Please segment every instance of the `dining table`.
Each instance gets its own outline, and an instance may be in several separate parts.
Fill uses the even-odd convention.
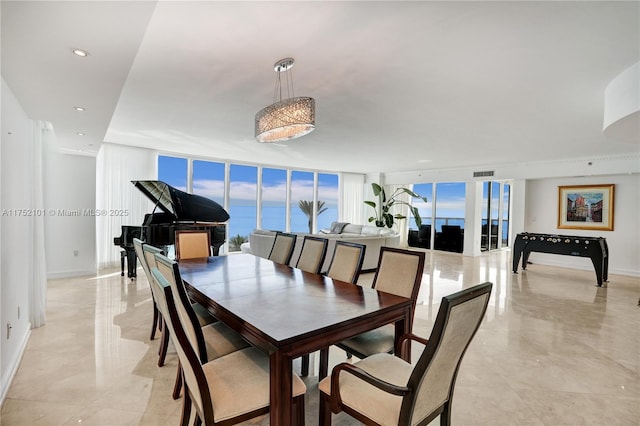
[[[372,288],[335,280],[320,274],[309,273],[247,253],[240,253],[197,259],[182,260],[178,262],[181,277],[191,298],[207,308],[214,316],[239,333],[251,344],[267,353],[270,359],[270,425],[291,425],[293,421],[292,398],[293,360],[303,355],[312,353],[359,334],[389,324],[395,324],[396,341],[404,334],[410,332],[412,319],[412,299],[378,291]],[[397,354],[408,360],[410,350]]]

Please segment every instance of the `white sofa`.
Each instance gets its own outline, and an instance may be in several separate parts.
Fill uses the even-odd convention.
[[[327,270],[332,258],[336,241],[340,240],[363,244],[366,246],[365,257],[362,270],[374,270],[377,266],[381,246],[397,247],[401,236],[391,229],[371,226],[350,224],[345,225],[334,222],[331,229],[325,229],[313,235],[328,238],[328,246],[325,261],[321,270],[323,273]],[[256,229],[249,236],[249,244],[243,244],[242,251],[251,253],[261,257],[268,258],[276,235],[276,231],[260,230]],[[295,266],[300,253],[304,236],[311,234],[305,233],[297,233],[296,243],[290,265]]]

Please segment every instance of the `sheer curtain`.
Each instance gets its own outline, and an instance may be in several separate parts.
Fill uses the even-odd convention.
[[[98,153],[96,164],[97,173],[96,180],[96,209],[108,212],[113,209],[126,211],[126,215],[102,215],[96,217],[96,255],[98,269],[113,267],[120,264],[120,249],[113,245],[113,238],[121,234],[122,225],[140,226],[143,222],[145,213],[151,213],[153,205],[143,193],[133,186],[132,180],[156,180],[156,152],[142,148],[136,148],[107,143],[103,143]]]
[[[32,215],[32,249],[31,264],[29,269],[32,276],[29,285],[30,323],[32,328],[40,327],[46,323],[47,270],[45,252],[45,240],[44,215]],[[44,211],[43,192],[43,144],[50,144],[55,137],[48,124],[40,121],[32,121],[32,180],[31,205],[34,211]]]
[[[366,224],[364,216],[364,188],[365,176],[361,174],[343,173],[341,175],[342,182],[340,206],[341,206],[341,212],[339,216],[340,221],[358,224]]]

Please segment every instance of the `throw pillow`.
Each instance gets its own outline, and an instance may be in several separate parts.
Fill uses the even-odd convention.
[[[348,225],[348,223],[346,222],[333,222],[331,226],[331,228],[330,232],[333,233],[338,234],[342,233],[343,230],[346,225]]]

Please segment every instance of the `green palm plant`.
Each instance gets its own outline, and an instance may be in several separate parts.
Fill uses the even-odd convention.
[[[313,204],[313,201],[301,200],[299,202],[299,207],[303,213],[307,216],[308,220],[309,233],[312,233]],[[324,207],[325,203],[324,201],[317,201],[317,215],[319,215],[328,209]]]
[[[378,204],[373,201],[363,201],[375,210],[375,216],[369,217],[368,222],[375,222],[377,227],[386,227],[390,228],[394,225],[394,220],[399,220],[406,219],[406,216],[399,214],[392,214],[388,211],[395,205],[404,205],[408,206],[418,228],[421,226],[421,218],[418,209],[405,201],[397,199],[401,194],[407,194],[415,198],[420,198],[426,203],[428,199],[406,188],[401,187],[396,189],[387,199],[385,191],[378,183],[372,183],[373,194],[378,197]]]
[[[229,239],[229,241],[230,251],[238,251],[243,243],[247,242],[247,238],[238,234],[238,235]]]

